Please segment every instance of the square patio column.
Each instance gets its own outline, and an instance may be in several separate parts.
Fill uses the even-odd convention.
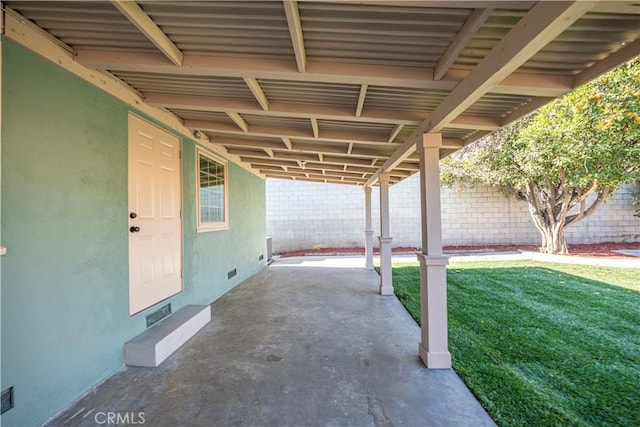
[[[392,238],[390,234],[389,201],[389,183],[390,177],[388,173],[382,173],[379,180],[380,184],[380,234],[379,238],[380,246],[380,282],[379,291],[381,295],[394,295],[392,283],[392,257],[391,246]]]
[[[373,270],[373,239],[372,218],[371,196],[372,192],[372,187],[369,186],[364,188],[365,194],[365,256],[366,260],[365,263],[365,268],[369,270]]]
[[[422,234],[422,252],[417,255],[420,265],[421,341],[419,345],[419,356],[429,369],[451,369],[451,356],[448,350],[447,299],[446,267],[449,258],[443,254],[442,245],[440,190],[439,161],[439,149],[442,144],[442,135],[438,133],[423,135],[422,141],[418,142],[418,149],[420,160],[420,179]]]

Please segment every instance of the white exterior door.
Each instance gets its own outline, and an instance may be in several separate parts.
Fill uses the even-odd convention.
[[[182,257],[181,180],[180,139],[131,114],[129,114],[129,148],[128,152],[129,184],[129,230],[129,278],[130,314],[134,314],[181,291],[182,287]]]

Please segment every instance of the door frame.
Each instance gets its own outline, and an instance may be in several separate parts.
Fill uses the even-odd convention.
[[[128,307],[130,317],[139,314],[150,308],[179,294],[184,292],[184,237],[185,233],[184,226],[184,177],[183,152],[184,142],[181,136],[139,115],[132,111],[129,111],[127,117],[127,206],[126,210],[127,226],[127,268],[128,274],[127,279]],[[131,158],[130,147],[130,136],[132,120],[137,120],[157,129],[176,138],[178,147],[178,172],[179,182],[178,187],[180,192],[179,201],[180,240],[179,243],[180,268],[180,290],[145,307],[136,311],[131,310],[131,263],[130,254],[129,231],[130,222],[129,215],[131,207],[129,201],[129,196],[131,177],[131,171],[130,162]]]

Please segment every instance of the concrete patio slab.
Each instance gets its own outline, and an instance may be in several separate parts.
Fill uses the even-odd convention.
[[[212,321],[157,368],[124,368],[48,423],[52,426],[94,426],[104,422],[110,414],[152,426],[482,426],[495,425],[453,370],[427,370],[418,359],[419,328],[394,296],[384,297],[377,294],[379,275],[362,268],[363,257],[312,259],[301,257],[281,259],[226,294],[211,305]]]

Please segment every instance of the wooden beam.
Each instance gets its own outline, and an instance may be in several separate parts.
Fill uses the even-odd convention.
[[[245,157],[241,157],[242,161],[250,165],[255,168],[255,165],[261,165],[280,166],[286,168],[286,167],[295,166],[296,164],[295,160],[286,160],[270,158],[267,157],[261,158]]]
[[[416,143],[424,133],[438,132],[486,93],[520,66],[592,8],[595,3],[587,2],[538,2],[531,9],[471,72],[447,97],[412,134],[394,154],[384,163],[379,172],[388,172],[416,150]],[[379,173],[368,180],[366,185],[371,185],[379,178]]]
[[[455,150],[462,148],[465,144],[464,145],[464,140],[460,139],[446,138],[442,138],[442,148],[451,149],[457,149]]]
[[[473,37],[493,11],[492,7],[487,9],[475,9],[471,14],[436,65],[434,73],[434,80],[440,80],[457,58],[462,50]]]
[[[281,137],[281,138],[283,142],[287,148],[287,149],[291,150],[292,144],[289,138],[285,137]]]
[[[304,73],[306,70],[306,63],[307,61],[305,49],[304,40],[297,2],[296,0],[283,0],[283,4],[292,43],[295,55],[297,67],[300,73]]]
[[[319,132],[318,119],[314,117],[311,117],[310,119],[313,132],[314,138],[319,138]]]
[[[348,165],[366,166],[370,166],[370,160],[366,159],[350,157],[345,155],[346,156],[324,155],[324,162],[329,163]]]
[[[310,143],[302,143],[294,142],[292,146],[292,151],[312,153],[315,154],[345,154],[348,149],[346,145],[330,145]],[[321,161],[323,159],[318,159]]]
[[[361,123],[370,123],[419,125],[424,119],[424,114],[419,112],[390,110],[368,109],[367,114],[360,117],[355,116],[352,108],[346,107],[335,107],[320,105],[308,105],[292,103],[271,102],[268,112],[256,107],[255,102],[243,100],[216,98],[201,96],[164,94],[158,93],[145,93],[146,102],[151,105],[163,108],[167,108],[219,112],[233,111],[242,114],[260,115],[266,117],[278,117],[331,120],[346,120]]]
[[[252,163],[256,161],[264,161],[264,159],[270,160],[281,161],[292,161],[297,162],[302,160],[308,162],[317,162],[318,160],[317,156],[313,154],[299,152],[289,151],[273,151],[274,157],[270,157],[266,155],[266,153],[261,154],[252,150],[246,150],[246,152],[240,154],[241,158],[246,159],[254,159],[252,160],[248,160],[249,163]]]
[[[248,129],[248,125],[244,119],[236,112],[226,112],[226,113],[233,122],[244,132],[248,132],[249,128]]]
[[[112,0],[113,5],[150,40],[174,65],[181,66],[183,62],[183,54],[173,42],[168,37],[142,9],[136,2],[125,0]]]
[[[468,76],[471,71],[459,69],[449,71],[439,80],[433,80],[433,69],[429,68],[361,64],[353,63],[330,63],[318,61],[307,62],[307,73],[301,73],[288,61],[264,58],[256,68],[255,59],[216,55],[184,55],[183,66],[179,67],[168,64],[164,55],[154,54],[102,51],[98,50],[76,49],[76,60],[87,67],[119,71],[206,77],[207,76],[286,80],[301,82],[314,82],[408,88],[426,90],[452,90],[464,79]],[[543,96],[556,96],[557,87],[561,87],[566,91],[571,90],[571,77],[559,75],[541,75],[530,73],[514,73],[492,89],[490,93],[501,93],[512,94],[516,91],[522,95]],[[511,78],[516,78],[518,82],[514,87],[511,83]]]
[[[357,156],[364,158],[385,158],[389,156],[389,155],[393,153],[393,148],[384,150],[379,147],[376,148],[378,149],[364,148],[362,146],[358,146],[353,148],[351,153],[348,154],[352,155]]]
[[[264,171],[270,171],[283,172],[285,171],[285,167],[283,166],[274,166],[264,165],[260,165],[259,168],[261,172]]]
[[[274,158],[274,154],[273,150],[268,148],[264,148],[264,151],[270,156],[268,157]]]
[[[449,122],[446,126],[447,128],[462,129],[467,129],[488,130],[492,131],[497,129],[502,126],[503,122],[501,118],[482,116],[460,115]]]
[[[267,98],[257,80],[258,79],[247,77],[243,77],[245,82],[258,102],[265,111],[269,109],[269,102]]]
[[[291,138],[315,139],[311,131],[283,126],[252,125],[248,133],[241,130],[235,125],[205,120],[194,120],[188,119],[183,121],[183,124],[188,128],[228,135],[240,135],[245,136],[250,135],[260,137],[271,137],[280,138],[284,136]]]
[[[262,148],[279,149],[283,149],[287,148],[281,141],[277,140],[268,141],[252,139],[229,138],[214,136],[211,139],[213,143],[214,143],[226,146],[233,146],[251,148]]]
[[[355,114],[356,117],[360,117],[361,115],[367,93],[368,85],[364,84],[361,87],[358,101]]]
[[[223,133],[231,135],[241,135],[246,136],[246,133],[240,129],[239,129],[237,125],[225,122],[202,120],[192,120],[188,119],[186,120],[182,120],[184,126],[190,129],[203,131]],[[270,135],[259,135],[262,136],[272,136]]]
[[[515,72],[508,76],[495,87],[489,90],[489,93],[509,95],[539,96],[552,97],[559,97],[571,91],[574,87],[573,82],[573,78],[569,76]],[[537,86],[538,90],[534,90]]]

